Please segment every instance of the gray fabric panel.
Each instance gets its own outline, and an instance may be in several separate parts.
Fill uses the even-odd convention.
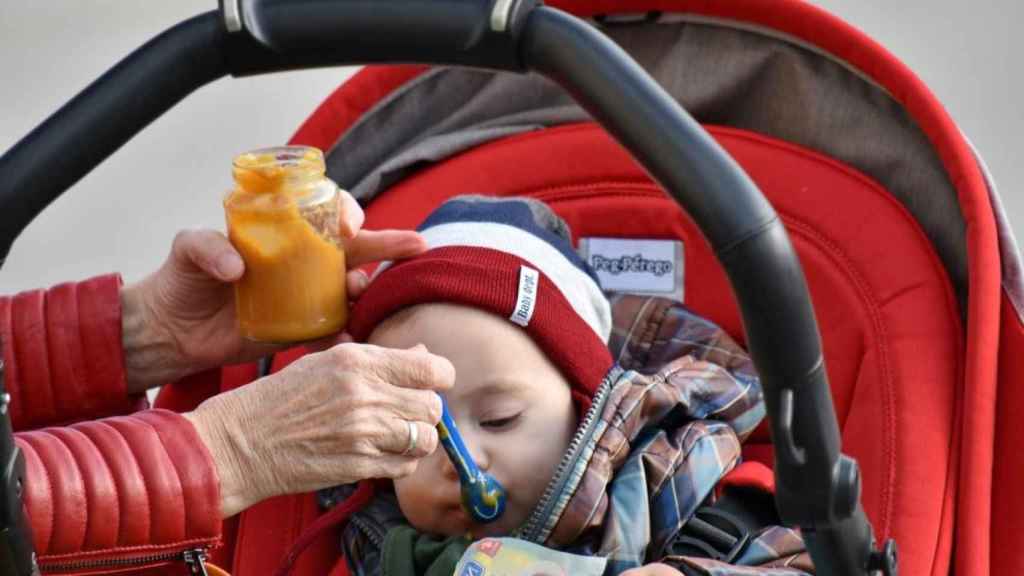
[[[476,146],[522,132],[543,128],[543,125],[524,125],[471,129],[445,134],[440,134],[423,138],[414,146],[401,151],[372,170],[361,180],[349,189],[358,198],[370,198],[378,192],[401,180],[405,175],[419,166],[439,161]]]
[[[880,183],[907,207],[919,222],[949,271],[962,308],[966,301],[967,279],[965,228],[954,189],[930,143],[902,107],[885,92],[841,64],[779,38],[713,24],[677,22],[613,28],[605,31],[629,52],[699,121],[754,131],[815,150],[855,167]],[[437,69],[411,82],[380,103],[340,139],[327,156],[329,174],[364,200],[426,163],[437,161],[495,137],[589,118],[558,86],[536,75],[514,75],[462,69]]]
[[[518,133],[564,123],[589,119],[558,86],[537,75],[521,76],[466,69],[434,69],[401,87],[363,116],[328,152],[326,160],[330,176],[362,199],[369,199],[381,189],[427,161],[437,161],[488,141]],[[386,171],[390,178],[381,177]]]

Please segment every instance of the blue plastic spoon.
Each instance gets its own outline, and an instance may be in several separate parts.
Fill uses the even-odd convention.
[[[479,469],[462,439],[456,425],[449,412],[446,401],[442,398],[443,411],[441,421],[437,426],[440,441],[460,477],[462,506],[473,520],[482,524],[495,521],[504,513],[507,497],[506,491],[495,478]]]

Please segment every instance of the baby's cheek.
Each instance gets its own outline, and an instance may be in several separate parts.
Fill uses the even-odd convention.
[[[424,483],[415,481],[415,475],[412,476],[400,479],[394,481],[395,489],[401,511],[404,517],[415,527],[421,529],[426,529],[431,517],[429,513],[433,499],[423,488]]]

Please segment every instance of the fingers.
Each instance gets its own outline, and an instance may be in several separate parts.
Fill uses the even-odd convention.
[[[439,440],[436,428],[427,422],[395,418],[390,421],[388,427],[388,433],[378,444],[379,449],[386,453],[416,458],[420,458],[432,454],[437,447]]]
[[[350,269],[372,262],[405,258],[421,253],[427,249],[426,242],[418,232],[403,230],[361,230],[355,237],[345,243],[346,263]]]
[[[379,349],[387,351],[387,361],[378,364],[378,375],[385,381],[397,387],[418,390],[440,391],[450,389],[455,383],[455,368],[447,358],[429,353],[424,345],[420,344],[408,350],[392,349]]]
[[[413,421],[420,421],[432,426],[440,422],[442,414],[442,402],[440,397],[437,393],[427,390],[414,390],[397,387],[393,387],[388,390],[389,396],[388,406],[394,414],[403,419]]]
[[[347,294],[349,300],[356,300],[363,294],[370,283],[370,278],[365,272],[359,269],[355,269],[348,272],[346,276]]]
[[[365,214],[362,208],[351,194],[341,189],[340,194],[340,211],[339,231],[343,239],[352,239],[356,237],[365,219]]]
[[[337,346],[331,350],[340,369],[356,372],[372,376],[381,381],[396,387],[417,390],[441,391],[451,388],[455,381],[455,369],[448,359],[430,353],[421,345],[408,350],[392,349],[363,344],[345,345]]]
[[[396,479],[412,475],[415,471],[419,462],[419,457],[396,455],[398,454],[383,454],[371,459],[366,459],[357,464],[356,468],[359,479],[382,478]]]
[[[217,231],[205,229],[180,231],[176,236],[172,246],[170,265],[182,268],[195,268],[214,278],[223,282],[231,282],[240,278],[244,271],[244,262],[226,237]]]

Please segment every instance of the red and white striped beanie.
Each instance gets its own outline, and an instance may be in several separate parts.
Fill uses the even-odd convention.
[[[502,317],[522,327],[569,381],[581,419],[613,362],[607,344],[611,328],[610,307],[593,273],[573,249],[567,224],[542,203],[533,199],[460,196],[443,203],[417,228],[428,242],[428,251],[413,258],[380,264],[369,286],[353,308],[348,329],[356,341],[364,341],[379,323],[405,307],[434,302],[447,302],[478,308]]]

